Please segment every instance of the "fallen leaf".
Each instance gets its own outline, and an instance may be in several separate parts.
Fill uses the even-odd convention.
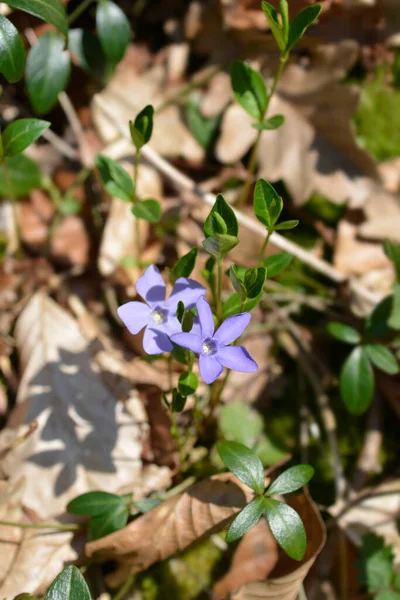
[[[52,233],[51,242],[51,253],[54,258],[68,262],[73,265],[86,265],[88,261],[89,247],[90,243],[89,238],[82,219],[74,215],[70,215],[63,218],[60,224],[56,227]]]

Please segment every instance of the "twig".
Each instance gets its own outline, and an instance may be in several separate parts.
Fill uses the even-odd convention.
[[[369,290],[355,281],[349,280],[347,276],[336,269],[331,265],[295,243],[283,237],[274,231],[270,239],[272,244],[281,250],[290,253],[307,265],[337,284],[348,283],[351,289],[359,296],[372,305],[376,304],[382,297]],[[148,145],[142,148],[142,156],[154,167],[179,188],[190,192],[201,198],[206,204],[213,205],[215,201],[215,195],[203,192],[194,181],[173,166]],[[94,95],[94,102],[124,139],[130,142],[130,135],[127,127],[120,123],[113,112],[100,95]],[[265,235],[265,228],[253,218],[240,211],[233,209],[240,224],[264,239]]]
[[[78,524],[70,523],[72,524],[61,524],[57,523],[51,524],[45,524],[39,523],[41,524],[26,523],[7,521],[0,521],[0,526],[6,526],[22,528],[31,529],[52,529],[64,531],[74,531],[82,528],[82,526]]]

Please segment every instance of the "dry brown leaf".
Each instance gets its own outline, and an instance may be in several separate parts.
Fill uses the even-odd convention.
[[[86,265],[88,261],[89,247],[89,238],[83,222],[80,218],[74,215],[70,215],[65,217],[52,233],[51,244],[51,253],[56,259],[66,260],[73,265]]]
[[[109,577],[108,582],[112,587],[120,585],[129,573],[136,573],[145,569],[154,563],[165,559],[187,548],[195,542],[225,528],[232,519],[252,496],[251,490],[242,484],[230,474],[223,474],[196,483],[186,491],[167,500],[147,514],[143,515],[121,530],[86,545],[86,553],[89,557],[93,556],[114,559],[122,563],[118,570]]]

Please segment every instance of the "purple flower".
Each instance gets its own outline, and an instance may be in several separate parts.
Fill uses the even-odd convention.
[[[136,334],[145,327],[143,339],[143,348],[147,354],[157,354],[170,351],[174,348],[169,338],[182,330],[181,325],[175,314],[178,302],[182,301],[187,309],[193,307],[200,296],[205,295],[206,289],[194,280],[181,277],[175,283],[172,291],[167,301],[165,300],[166,294],[166,285],[157,267],[152,264],[136,282],[136,291],[144,299],[147,304],[136,301],[128,302],[118,308],[118,315],[130,332]]]
[[[196,302],[196,306],[200,324],[200,333],[177,333],[171,336],[171,340],[176,344],[199,354],[199,367],[201,376],[208,385],[214,382],[223,371],[223,367],[242,372],[255,372],[258,368],[257,364],[243,346],[228,346],[233,342],[243,333],[251,318],[251,314],[247,312],[229,316],[214,333],[214,322],[211,309],[207,301],[201,295]]]

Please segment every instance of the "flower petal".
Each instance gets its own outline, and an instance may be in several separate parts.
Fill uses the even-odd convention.
[[[245,330],[251,319],[251,315],[248,311],[244,313],[237,314],[229,317],[223,322],[214,335],[214,337],[219,343],[223,345],[227,345],[231,343],[237,339],[243,332]]]
[[[165,305],[167,308],[175,313],[178,302],[182,301],[187,309],[193,307],[200,296],[202,296],[206,293],[206,289],[196,281],[182,277],[177,279],[174,285],[170,296]]]
[[[133,301],[124,304],[118,308],[117,313],[124,324],[132,334],[136,334],[148,324],[148,319],[150,318],[151,310],[146,304],[137,301]]]
[[[154,307],[164,303],[166,292],[166,285],[157,267],[153,265],[150,265],[136,283],[136,291],[150,306]]]
[[[201,376],[205,382],[205,383],[210,384],[214,382],[219,376],[222,372],[223,368],[219,362],[212,356],[205,354],[201,354],[199,358],[199,368]]]
[[[242,346],[227,346],[221,348],[217,351],[216,358],[222,365],[230,369],[242,372],[254,372],[258,370],[258,366],[247,350]]]
[[[202,345],[200,337],[197,336],[191,333],[182,332],[171,336],[171,341],[175,344],[188,349],[198,354],[200,354],[202,350]]]
[[[213,334],[214,330],[214,322],[211,309],[209,304],[202,295],[196,302],[196,307],[200,324],[202,335],[202,339],[211,338]]]
[[[147,327],[144,333],[143,340],[143,348],[147,354],[159,354],[165,352],[169,352],[174,348],[168,336],[163,332],[151,327]]]

